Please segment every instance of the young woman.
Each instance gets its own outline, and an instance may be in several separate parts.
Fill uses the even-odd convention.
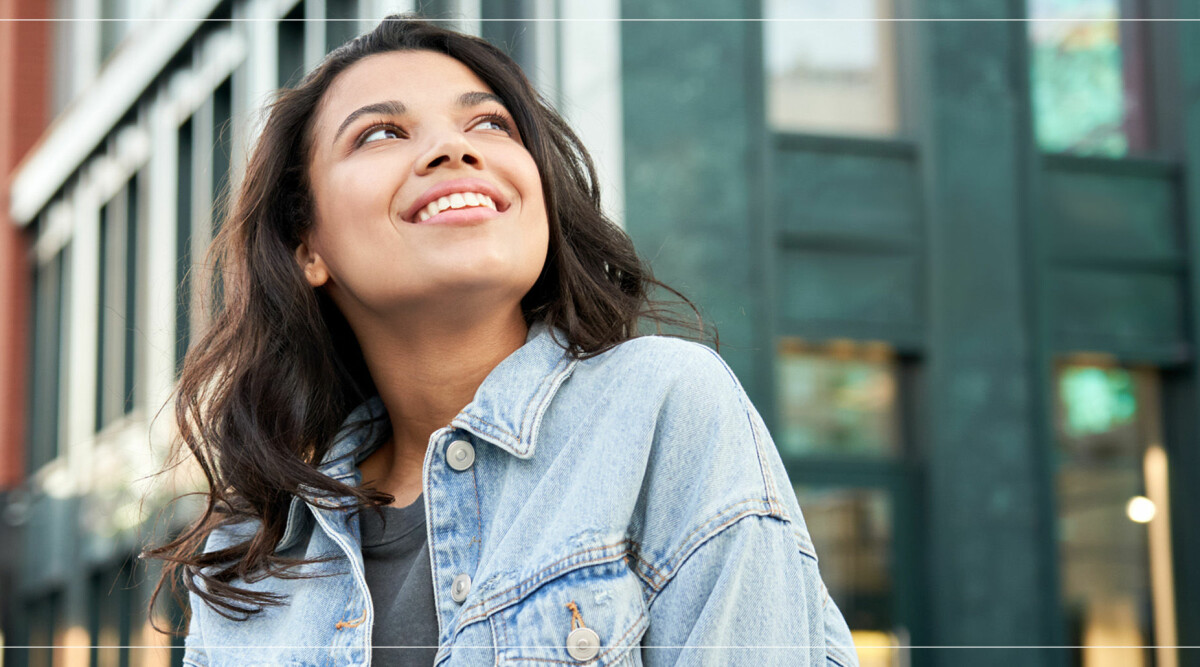
[[[654,282],[625,234],[602,215],[591,161],[572,131],[536,94],[513,61],[485,41],[396,16],[338,50],[273,105],[219,240],[223,306],[208,334],[189,352],[175,400],[183,440],[209,479],[208,508],[190,530],[150,554],[168,560],[164,580],[182,580],[191,597],[185,665],[857,664],[848,629],[818,575],[817,559],[790,483],[765,427],[729,368],[707,347],[674,338],[638,335],[639,325],[670,322],[647,296]]]

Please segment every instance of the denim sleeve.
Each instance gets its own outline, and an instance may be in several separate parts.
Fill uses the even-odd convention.
[[[750,515],[725,528],[693,552],[649,604],[649,627],[642,640],[642,658],[646,666],[679,665],[798,665],[851,667],[859,665],[847,626],[820,579],[815,558],[801,550],[793,524],[772,516]]]
[[[202,612],[198,607],[201,603],[195,595],[190,595],[190,601],[192,612],[187,635],[185,639],[185,651],[182,661],[183,667],[210,667],[201,630],[199,617]]]

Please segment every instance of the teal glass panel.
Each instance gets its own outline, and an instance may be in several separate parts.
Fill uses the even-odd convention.
[[[763,6],[768,123],[776,131],[873,136],[896,135],[900,130],[895,23],[887,20],[894,16],[891,0],[766,0]]]
[[[1036,134],[1039,146],[1045,151],[1115,157],[1146,150],[1148,142],[1148,118],[1145,73],[1142,63],[1142,24],[1122,21],[1122,7],[1131,4],[1120,0],[1029,0],[1028,5],[1031,20],[1028,25],[1031,52],[1031,78]]]
[[[778,394],[781,419],[774,433],[777,445],[784,456],[892,456],[900,453],[896,366],[890,346],[880,343],[860,343],[844,341],[820,345],[810,345],[796,339],[786,339],[780,342],[777,361]]]
[[[1174,610],[1169,537],[1166,455],[1161,444],[1160,401],[1155,371],[1080,363],[1059,366],[1055,374],[1056,476],[1059,560],[1067,644],[1073,647],[1073,663],[1084,666],[1173,664],[1172,657],[1161,654],[1173,643]]]

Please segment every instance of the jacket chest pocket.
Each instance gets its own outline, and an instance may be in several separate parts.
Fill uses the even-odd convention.
[[[494,613],[490,619],[497,650],[498,663],[504,665],[535,665],[542,667],[552,664],[626,667],[641,665],[640,640],[647,627],[647,615],[640,582],[623,560],[618,560],[570,570],[550,579],[514,604]]]

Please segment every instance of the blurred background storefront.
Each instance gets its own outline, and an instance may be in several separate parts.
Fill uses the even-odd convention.
[[[200,296],[206,250],[271,90],[296,81],[327,52],[393,11],[413,10],[506,47],[578,131],[600,165],[606,208],[626,227],[661,279],[692,296],[721,332],[722,350],[770,426],[806,513],[826,582],[853,629],[864,665],[1200,666],[1200,653],[1169,647],[1200,644],[1200,525],[1188,517],[1200,507],[1200,41],[1200,23],[1117,19],[1200,18],[1200,6],[1180,0],[694,0],[447,0],[417,3],[381,0],[0,0],[0,19],[55,19],[0,22],[0,309],[0,635],[4,665],[177,665],[180,643],[149,630],[146,605],[156,572],[135,559],[143,543],[180,529],[194,505],[160,511],[168,498],[198,486],[184,473],[159,476],[173,431],[167,397],[184,352],[211,312]],[[181,612],[166,606],[153,611],[168,623]]]

